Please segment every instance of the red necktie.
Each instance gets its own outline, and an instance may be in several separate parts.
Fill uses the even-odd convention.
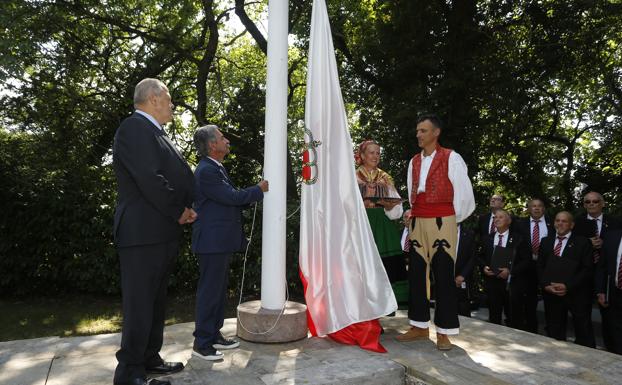
[[[499,239],[497,245],[499,247],[503,247],[503,234],[499,234]]]
[[[595,264],[599,261],[600,255],[600,250],[598,249],[593,249],[593,263]],[[594,224],[595,231],[594,235],[595,237],[599,237],[598,222],[599,219],[597,217],[596,219],[592,219],[592,220]]]
[[[531,243],[532,247],[532,254],[537,255],[539,251],[540,243],[539,224],[540,220],[532,220],[533,224],[532,239]]]
[[[554,248],[554,255],[560,257],[563,240],[567,239],[566,238],[565,236],[561,237],[559,236],[557,237],[558,241]]]
[[[491,221],[489,232],[489,234],[493,234],[497,231],[496,230],[494,223],[494,216],[493,219]]]

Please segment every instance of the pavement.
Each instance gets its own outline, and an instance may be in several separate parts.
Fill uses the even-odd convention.
[[[385,317],[380,320],[385,330],[381,340],[389,352],[384,354],[368,352],[357,347],[338,344],[327,338],[308,338],[287,344],[259,344],[242,341],[240,348],[226,352],[223,361],[210,362],[191,356],[193,323],[176,324],[166,328],[162,356],[168,361],[183,361],[187,367],[181,372],[167,377],[174,385],[327,384],[351,385],[358,384],[429,384],[540,384],[553,385],[622,384],[622,356],[488,323],[476,318],[461,318],[461,334],[451,339],[455,347],[450,351],[442,353],[436,349],[433,328],[429,340],[406,343],[397,342],[394,337],[408,329],[406,311],[398,311],[395,317]],[[111,384],[116,361],[114,354],[120,344],[120,333],[93,336],[65,338],[53,337],[14,341],[0,342],[0,385],[56,385]],[[227,319],[221,332],[228,336],[235,335],[236,319]]]

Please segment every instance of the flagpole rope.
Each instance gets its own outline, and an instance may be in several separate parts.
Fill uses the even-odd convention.
[[[244,325],[239,316],[239,306],[242,304],[243,290],[245,278],[246,264],[249,250],[253,237],[255,225],[258,202],[255,202],[254,205],[253,216],[250,233],[249,240],[247,244],[244,256],[243,262],[243,266],[242,277],[240,285],[240,290],[238,306],[236,309],[237,315],[237,319],[240,326],[248,333],[254,335],[264,335],[268,334],[274,330],[278,324],[284,312],[287,302],[289,298],[289,292],[287,282],[287,280],[285,280],[286,299],[280,312],[275,322],[268,330],[261,332],[253,332],[247,329]],[[297,209],[286,218],[288,219],[290,218],[300,210],[300,204]]]

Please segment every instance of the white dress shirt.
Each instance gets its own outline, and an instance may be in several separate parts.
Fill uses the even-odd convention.
[[[460,155],[454,151],[451,151],[448,162],[448,177],[453,187],[454,192],[453,203],[456,218],[456,222],[459,223],[466,219],[475,209],[475,204],[472,186],[468,176],[468,169],[464,161]],[[425,192],[425,187],[429,170],[437,150],[427,157],[423,155],[423,150],[421,153],[422,158],[418,190],[417,193]],[[409,200],[412,193],[412,174],[413,160],[410,160],[407,175],[408,194]]]
[[[141,110],[137,109],[136,108],[136,113],[140,114],[145,117],[153,124],[158,128],[161,130],[163,130],[163,128],[157,121],[153,116]]]
[[[506,231],[500,234],[498,232],[495,232],[493,246],[499,246],[499,239],[501,236],[501,245],[502,247],[506,247],[509,235],[509,229],[506,230]]]
[[[603,219],[603,215],[602,213],[597,217],[595,218],[590,216],[588,213],[587,218],[589,220],[596,220],[597,225],[597,229],[599,237],[600,237],[602,227]]]
[[[572,233],[573,232],[569,232],[566,234],[562,236],[566,238],[562,241],[562,245],[560,251],[560,256],[563,255],[563,252],[565,248]],[[553,245],[553,251],[558,242],[559,241],[557,237],[561,236],[560,235],[556,233]]]
[[[531,236],[532,236],[535,223],[532,221],[539,221],[538,225],[540,242],[544,237],[548,236],[548,229],[546,225],[546,222],[543,215],[540,219],[536,219],[532,217],[530,217],[530,240],[532,239]]]

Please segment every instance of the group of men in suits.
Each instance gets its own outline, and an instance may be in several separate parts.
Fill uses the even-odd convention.
[[[620,262],[622,251],[622,226],[618,220],[603,213],[605,202],[601,194],[589,191],[582,202],[586,212],[575,219],[571,213],[564,211],[558,212],[552,223],[545,215],[544,202],[540,199],[531,199],[526,206],[529,217],[517,219],[504,210],[504,197],[496,195],[490,199],[490,213],[479,217],[480,249],[479,258],[487,294],[491,322],[501,324],[504,313],[507,326],[538,333],[537,305],[540,292],[544,301],[546,330],[548,336],[561,340],[566,340],[567,314],[571,313],[575,334],[575,343],[595,348],[595,341],[591,316],[595,296],[601,312],[603,340],[607,350],[622,354],[622,270]],[[508,266],[493,272],[490,267],[496,247],[510,248],[512,257]]]
[[[198,258],[200,274],[197,293],[195,338],[192,355],[207,360],[220,360],[223,355],[218,349],[234,349],[240,344],[237,340],[225,338],[219,331],[223,324],[229,261],[232,253],[243,250],[246,240],[242,233],[241,210],[249,204],[263,199],[263,193],[268,191],[268,182],[263,180],[256,185],[243,189],[235,188],[222,163],[229,150],[229,142],[215,125],[202,127],[195,132],[194,142],[201,159],[194,173],[165,132],[163,126],[173,119],[173,106],[168,88],[160,80],[147,78],[135,86],[134,101],[135,112],[122,122],[115,135],[113,147],[113,165],[117,179],[117,205],[114,218],[114,238],[120,261],[123,310],[122,340],[120,349],[116,354],[118,362],[112,382],[116,385],[170,385],[170,381],[156,378],[147,378],[148,374],[157,376],[179,372],[185,368],[182,362],[165,362],[160,355],[163,340],[166,294],[169,277],[177,254],[184,225],[193,224],[192,247]]]

